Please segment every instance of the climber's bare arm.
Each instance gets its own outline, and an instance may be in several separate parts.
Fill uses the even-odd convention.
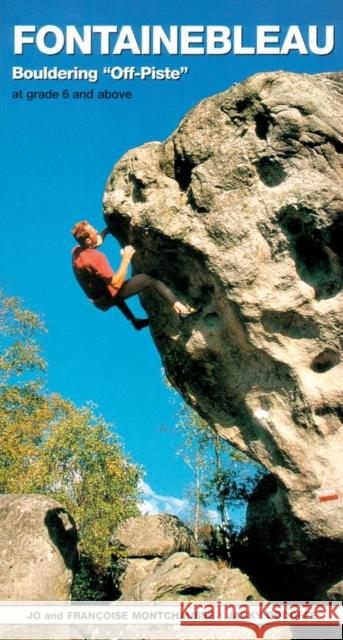
[[[122,260],[118,270],[114,275],[110,283],[112,286],[117,288],[121,286],[125,279],[129,265],[134,254],[135,250],[130,244],[121,250]]]

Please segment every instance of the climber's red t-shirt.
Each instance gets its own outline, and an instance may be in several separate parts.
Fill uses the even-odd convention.
[[[119,289],[114,287],[109,284],[113,276],[115,275],[105,255],[96,249],[75,246],[72,252],[72,263],[73,269],[76,279],[87,296],[99,309],[106,310],[113,306],[114,299]]]

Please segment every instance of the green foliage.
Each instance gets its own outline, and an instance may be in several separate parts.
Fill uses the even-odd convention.
[[[208,454],[212,443],[213,433],[210,429],[208,424],[198,415],[183,404],[179,411],[176,426],[182,437],[181,444],[177,452],[191,470],[193,475],[193,480],[189,486],[186,494],[191,507],[189,516],[190,521],[189,523],[193,530],[197,543],[199,540],[201,527],[205,520],[205,508],[207,504],[208,496],[206,481],[211,470],[211,460]]]
[[[238,534],[234,529],[231,523],[229,523],[225,531],[221,525],[205,525],[201,530],[199,544],[201,556],[216,561],[224,560],[227,563],[230,558],[231,560],[231,548],[236,542]]]
[[[72,587],[72,600],[77,601],[85,600],[94,601],[112,600],[118,598],[118,593],[114,586],[112,572],[110,568],[104,568],[94,564],[90,558],[85,555],[81,555],[78,570],[75,576]]]
[[[106,583],[113,553],[120,555],[120,551],[110,544],[111,535],[118,524],[127,517],[138,514],[138,484],[141,472],[125,455],[119,440],[103,419],[95,414],[92,405],[80,408],[56,394],[47,394],[39,377],[46,365],[35,342],[35,333],[44,329],[37,315],[23,309],[21,302],[14,298],[0,297],[0,320],[3,338],[1,343],[2,351],[0,358],[0,491],[8,493],[40,493],[55,498],[68,510],[78,524],[81,558],[78,594],[86,590],[89,595],[92,589],[92,576],[85,577],[91,565],[101,582]]]
[[[124,518],[137,514],[137,485],[139,478],[139,471],[124,455],[117,437],[109,431],[108,426],[101,418],[95,417],[89,408],[78,409],[71,402],[63,400],[58,395],[45,398],[46,415],[38,426],[40,432],[37,442],[31,442],[30,456],[21,457],[16,466],[16,475],[9,486],[17,492],[28,493],[37,492],[54,497],[71,513],[79,526],[81,552],[92,558],[93,562],[102,566],[109,566],[114,550],[109,545],[109,538],[114,529]]]
[[[264,474],[263,469],[257,464],[252,462],[247,456],[233,448],[228,442],[223,440],[210,426],[207,422],[184,403],[179,412],[177,427],[182,436],[182,443],[178,451],[193,473],[194,479],[188,490],[192,509],[190,526],[193,528],[196,540],[203,551],[207,550],[209,558],[230,560],[230,550],[236,538],[238,528],[234,521],[234,514],[237,508],[245,505],[258,482]],[[208,521],[206,509],[214,506],[218,514],[219,524],[211,525]]]
[[[45,331],[44,324],[37,314],[25,309],[19,299],[15,297],[7,298],[0,290],[0,384],[3,385],[13,376],[17,377],[30,372],[45,371],[46,364],[40,353],[40,349],[34,339],[35,333]]]

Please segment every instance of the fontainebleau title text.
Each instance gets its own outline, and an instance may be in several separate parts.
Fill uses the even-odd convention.
[[[292,25],[285,27],[278,25],[257,25],[252,35],[250,30],[248,36],[242,25],[227,26],[219,25],[171,25],[166,29],[159,25],[144,25],[136,29],[129,25],[85,25],[81,27],[70,25],[62,27],[55,25],[46,25],[39,27],[32,25],[15,25],[14,30],[14,54],[23,55],[34,48],[42,54],[51,56],[60,54],[73,55],[77,54],[88,55],[121,55],[125,53],[136,55],[233,55],[287,55],[294,51],[301,55],[329,55],[335,48],[335,30],[333,25],[311,25],[307,27]]]

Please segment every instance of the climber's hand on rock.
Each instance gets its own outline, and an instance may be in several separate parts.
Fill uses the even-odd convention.
[[[128,261],[132,261],[131,260],[135,252],[134,246],[128,245],[121,249],[121,256]]]

